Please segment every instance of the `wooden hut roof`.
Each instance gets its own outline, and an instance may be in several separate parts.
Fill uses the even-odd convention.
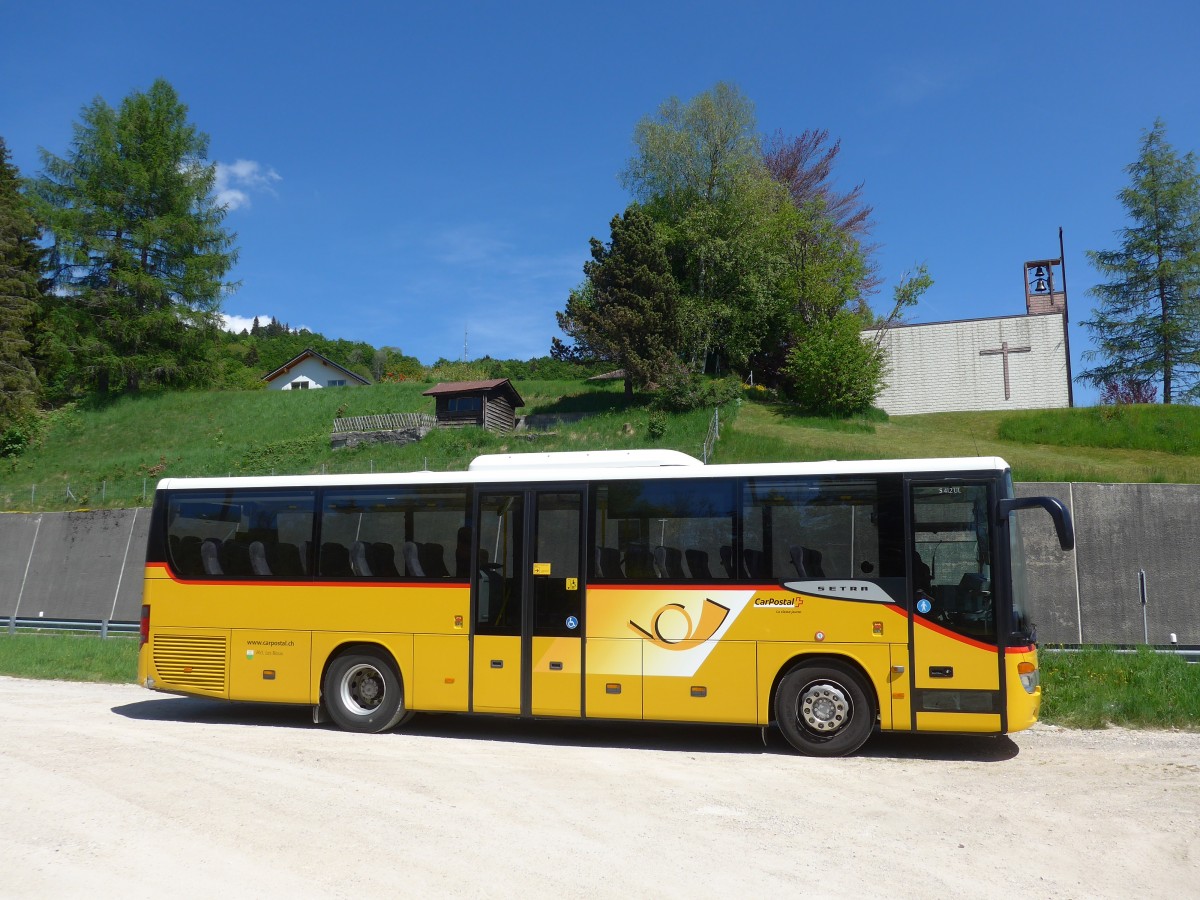
[[[507,378],[486,380],[441,383],[423,392],[424,396],[440,396],[466,394],[490,393],[499,391],[505,394],[514,408],[524,406],[523,400]]]

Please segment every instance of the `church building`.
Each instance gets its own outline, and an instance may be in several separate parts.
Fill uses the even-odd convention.
[[[890,415],[959,411],[1054,408],[1073,406],[1066,292],[1060,259],[1025,262],[1025,314],[955,321],[893,326],[884,333],[881,344],[886,356],[885,385],[874,404]],[[864,340],[876,340],[876,331],[865,331]]]

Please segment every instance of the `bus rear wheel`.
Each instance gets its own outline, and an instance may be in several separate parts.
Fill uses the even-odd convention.
[[[404,703],[403,688],[399,675],[391,661],[379,653],[371,651],[358,651],[341,655],[330,664],[323,682],[323,701],[333,721],[344,730],[361,733],[379,733],[390,729],[411,716]]]
[[[859,749],[872,733],[876,719],[876,710],[871,689],[855,671],[835,664],[801,664],[787,673],[780,682],[776,693],[775,712],[777,723],[788,742],[797,750],[806,755],[828,757],[849,755]]]

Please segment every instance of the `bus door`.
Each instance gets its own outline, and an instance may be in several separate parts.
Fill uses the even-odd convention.
[[[473,582],[472,711],[543,716],[577,716],[581,715],[583,608],[583,510],[585,491],[579,486],[478,492],[474,548],[476,563]]]
[[[911,526],[910,556],[912,696],[913,728],[919,730],[974,732],[1001,732],[1006,708],[1002,691],[1003,661],[999,646],[993,574],[994,547],[990,516],[990,484],[985,481],[949,479],[909,482]]]

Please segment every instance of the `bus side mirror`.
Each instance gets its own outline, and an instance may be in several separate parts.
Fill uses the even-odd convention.
[[[1047,511],[1052,518],[1061,547],[1064,551],[1075,549],[1075,538],[1071,514],[1064,504],[1056,498],[1048,496],[1013,498],[1000,500],[997,504],[997,512],[1000,520],[1005,521],[1013,511],[1032,508],[1041,508]]]

